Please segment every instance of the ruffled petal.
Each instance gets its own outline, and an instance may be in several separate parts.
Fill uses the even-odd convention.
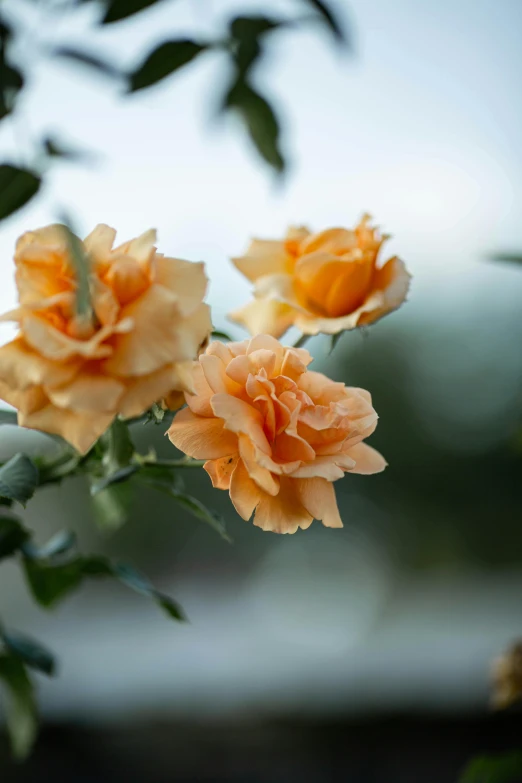
[[[230,498],[237,512],[244,520],[248,521],[263,496],[262,492],[258,485],[252,480],[242,460],[239,459],[232,475],[230,485]]]
[[[20,425],[28,428],[59,435],[69,442],[82,454],[86,453],[106,430],[114,418],[114,414],[107,414],[80,412],[57,408],[50,403],[44,407],[32,413],[24,414],[19,412],[18,421]]]
[[[260,333],[269,334],[275,337],[281,337],[293,324],[298,312],[288,304],[274,300],[261,298],[256,299],[244,306],[228,314],[228,319],[246,328],[250,334],[254,335]]]
[[[224,490],[228,490],[230,486],[232,474],[236,467],[239,458],[237,456],[229,456],[218,459],[206,461],[203,467],[210,477],[214,488]]]
[[[264,530],[279,533],[295,533],[299,527],[307,529],[313,520],[313,516],[303,506],[298,493],[298,489],[293,480],[282,477],[279,494],[274,497],[263,494],[256,508],[254,524]]]
[[[365,475],[369,475],[381,472],[386,468],[387,462],[379,452],[365,443],[360,443],[350,448],[347,453],[347,456],[355,461],[355,466],[349,470],[351,472]]]
[[[196,263],[167,257],[157,254],[154,261],[155,273],[155,282],[163,286],[176,295],[178,302],[179,311],[185,316],[190,315],[201,303],[206,293],[208,281],[205,271],[205,266],[203,262]]]
[[[323,522],[326,527],[337,528],[344,527],[340,517],[333,485],[324,478],[317,477],[298,480],[295,480],[298,496],[304,508],[316,519]]]
[[[198,459],[210,460],[237,454],[238,450],[237,435],[224,429],[224,422],[219,419],[196,416],[190,409],[186,408],[177,413],[167,433],[170,440],[177,448],[189,456]]]

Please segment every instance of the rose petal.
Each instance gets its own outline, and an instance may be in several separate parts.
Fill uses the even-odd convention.
[[[171,258],[156,254],[154,265],[155,269],[155,282],[163,286],[176,295],[178,299],[178,307],[181,314],[185,316],[190,314],[201,304],[207,289],[208,279],[205,273],[205,266],[203,262],[197,263]]]
[[[239,459],[237,455],[235,456],[229,456],[218,459],[206,461],[203,467],[210,477],[214,488],[225,490],[229,489],[232,475]]]
[[[272,531],[278,533],[295,533],[299,527],[307,529],[313,520],[313,516],[302,506],[297,487],[292,479],[282,478],[279,494],[275,497],[263,494],[256,508],[254,524],[266,531]]]
[[[349,472],[361,474],[369,475],[381,472],[386,468],[387,463],[380,453],[365,443],[360,443],[350,448],[347,453],[347,456],[355,461],[355,466]]]
[[[342,528],[343,524],[339,514],[334,488],[332,484],[324,478],[317,478],[296,479],[295,482],[298,496],[304,508],[316,519],[323,522],[326,527],[337,528]]]
[[[86,453],[96,441],[106,430],[114,418],[114,414],[107,414],[80,412],[57,408],[50,403],[39,410],[28,414],[19,413],[18,421],[20,425],[28,428],[59,435],[69,442],[82,454]]]
[[[52,404],[61,409],[67,409],[82,412],[110,412],[115,413],[118,409],[118,403],[125,391],[125,386],[115,379],[105,376],[82,373],[76,377],[69,383],[57,388],[44,388]]]
[[[237,512],[244,520],[248,521],[261,499],[263,494],[259,487],[251,478],[242,460],[239,459],[232,475],[230,485],[230,498]]]
[[[167,433],[170,440],[181,451],[193,458],[209,460],[237,454],[238,450],[237,436],[224,429],[224,422],[219,419],[213,419],[196,416],[190,409],[186,408],[177,413]]]
[[[229,313],[227,317],[232,321],[243,326],[253,335],[261,333],[270,334],[275,337],[281,337],[293,324],[297,314],[296,310],[289,305],[275,300],[267,299],[256,299],[241,308]]]

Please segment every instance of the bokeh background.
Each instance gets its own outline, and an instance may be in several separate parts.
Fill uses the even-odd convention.
[[[259,80],[281,113],[290,168],[283,182],[273,180],[233,121],[216,121],[216,91],[228,74],[213,55],[152,90],[122,100],[115,88],[80,67],[66,69],[34,56],[29,90],[16,121],[3,124],[1,146],[22,161],[28,138],[55,130],[100,155],[85,165],[55,165],[43,195],[1,226],[0,310],[9,310],[16,300],[11,259],[15,238],[25,230],[52,222],[65,207],[83,234],[100,221],[115,226],[122,241],[155,225],[161,252],[207,263],[215,325],[241,340],[246,335],[226,322],[226,312],[247,300],[249,287],[227,260],[243,251],[250,236],[279,237],[292,222],[318,229],[351,225],[367,210],[392,237],[386,250],[404,257],[414,277],[408,305],[366,332],[345,334],[330,357],[326,337],[309,342],[317,370],[371,391],[381,420],[371,443],[385,454],[390,468],[375,478],[348,476],[336,486],[345,529],[327,531],[318,524],[291,537],[276,537],[243,522],[202,471],[187,476],[187,488],[226,515],[232,546],[158,494],[137,495],[128,524],[109,538],[96,528],[88,489],[81,479],[40,492],[24,514],[42,540],[64,526],[77,530],[83,550],[104,551],[129,560],[185,606],[191,624],[170,624],[154,606],[114,584],[91,584],[49,615],[34,609],[14,564],[0,570],[0,611],[7,624],[34,634],[60,655],[59,677],[39,682],[44,731],[31,762],[21,767],[10,762],[6,740],[0,744],[0,780],[12,783],[39,781],[187,781],[405,783],[454,781],[473,752],[517,747],[522,737],[520,713],[490,714],[490,661],[522,633],[522,268],[490,262],[496,252],[522,250],[522,112],[520,107],[522,4],[516,0],[352,0],[335,4],[352,38],[350,53],[335,50],[327,33],[307,30],[274,38]],[[294,9],[291,1],[172,0],[97,35],[91,42],[127,67],[169,34],[215,33],[236,12]],[[77,20],[42,18],[37,3],[5,1],[44,42],[83,42],[95,8],[86,7]],[[3,426],[0,443],[2,459],[19,449],[41,450],[44,438]],[[174,456],[161,428],[135,427],[136,443]],[[10,327],[2,325],[1,340],[11,336]]]

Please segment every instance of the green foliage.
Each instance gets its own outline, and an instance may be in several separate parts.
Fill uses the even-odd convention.
[[[9,652],[21,660],[28,667],[44,673],[51,676],[55,673],[56,666],[56,662],[52,653],[39,642],[24,635],[10,631],[0,630],[0,638]]]
[[[213,330],[211,334],[211,338],[218,340],[232,341],[232,338],[226,332],[218,330]]]
[[[16,758],[23,759],[27,756],[31,749],[37,733],[37,714],[35,697],[32,683],[27,673],[24,663],[13,653],[0,654],[0,679],[3,683],[6,691],[7,699],[6,712],[7,726],[11,740],[12,749]]]
[[[70,222],[65,215],[63,219],[63,229],[70,255],[75,267],[77,284],[76,293],[76,310],[78,315],[88,319],[92,318],[93,313],[90,294],[89,271],[89,259],[84,250],[83,244],[76,234],[72,231]]]
[[[122,78],[123,75],[121,71],[105,60],[94,54],[76,48],[63,46],[65,47],[58,47],[53,50],[53,56],[64,59],[74,64],[79,64],[93,70],[102,76],[113,78]]]
[[[24,85],[24,78],[20,70],[7,61],[7,51],[8,45],[12,37],[12,29],[6,22],[0,20],[0,120],[9,115],[12,111],[14,107],[17,95]]]
[[[124,19],[156,4],[161,0],[106,0],[106,10],[101,22],[105,24],[116,22]]]
[[[344,44],[348,42],[346,34],[341,25],[327,3],[322,0],[305,0],[311,5],[331,31],[339,43]]]
[[[12,214],[22,207],[36,195],[40,188],[41,184],[41,177],[28,169],[14,166],[10,164],[0,164],[0,220],[4,219]]]
[[[30,536],[18,519],[1,511],[0,514],[0,560],[10,557],[17,552]]]
[[[174,73],[193,60],[208,47],[188,39],[180,39],[163,43],[151,52],[144,61],[130,76],[129,92],[134,92],[151,86],[155,84]]]
[[[126,480],[122,480],[119,482],[106,484],[105,488],[99,489],[95,483],[91,485],[92,502],[95,522],[100,531],[106,534],[112,534],[122,527],[128,520],[133,496],[133,489]],[[111,482],[118,473],[101,481]],[[132,466],[134,471],[138,470],[137,466]],[[122,469],[122,472],[128,469]]]
[[[522,779],[522,750],[512,752],[488,756],[483,756],[473,759],[465,769],[462,775],[459,779],[459,783],[519,783]]]
[[[518,253],[505,253],[501,254],[497,254],[492,257],[492,260],[496,262],[513,264],[518,265],[522,265],[522,254]]]
[[[224,108],[235,110],[241,118],[247,130],[254,145],[262,158],[280,173],[285,169],[285,161],[281,152],[279,142],[280,130],[279,123],[273,110],[268,101],[244,80],[238,79],[234,84],[225,97]]]
[[[38,469],[32,460],[27,456],[23,454],[17,454],[0,468],[0,496],[9,500],[18,502],[24,506],[28,500],[32,497],[39,481]]]

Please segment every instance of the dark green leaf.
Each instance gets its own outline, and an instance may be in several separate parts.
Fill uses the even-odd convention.
[[[137,13],[158,3],[161,0],[108,0],[106,12],[101,22],[105,24],[119,21]]]
[[[281,21],[261,15],[254,16],[242,16],[234,18],[230,24],[230,30],[233,37],[239,39],[256,38],[269,31],[273,30],[281,25]]]
[[[0,425],[5,424],[17,425],[17,415],[16,411],[0,410]]]
[[[20,759],[26,758],[34,742],[37,731],[37,713],[33,687],[23,663],[15,656],[11,654],[2,654],[0,658],[0,678],[6,687],[7,695],[7,708],[6,713],[8,729],[14,756]]]
[[[41,185],[41,178],[30,170],[13,166],[9,164],[2,164],[0,167],[0,219],[1,221],[21,208],[35,196]]]
[[[92,153],[89,153],[83,150],[75,149],[60,141],[51,137],[47,137],[43,140],[43,144],[46,154],[51,157],[57,157],[69,161],[79,161],[79,160],[92,158]]]
[[[13,109],[17,95],[24,85],[24,79],[21,71],[17,68],[8,64],[4,61],[0,60],[0,120],[10,114]]]
[[[522,751],[515,751],[497,755],[485,756],[479,757],[471,761],[459,779],[459,783],[519,783],[522,779]]]
[[[342,331],[335,334],[331,335],[331,342],[329,352],[330,355],[334,350],[337,344],[344,333],[343,331]]]
[[[151,52],[142,64],[130,76],[130,84],[129,91],[134,92],[155,84],[176,71],[190,62],[206,49],[205,46],[188,39],[180,39],[163,43]]]
[[[28,538],[28,534],[19,521],[14,517],[5,515],[0,512],[0,560],[11,556],[16,553]]]
[[[90,491],[93,497],[112,484],[123,482],[139,469],[139,465],[128,465],[119,469],[107,476],[95,481],[91,484]]]
[[[32,594],[38,604],[46,608],[52,607],[69,593],[79,587],[83,579],[82,564],[82,559],[78,558],[67,563],[56,565],[46,562],[24,557],[23,563],[25,575]]]
[[[126,483],[116,483],[105,488],[95,494],[92,499],[94,515],[94,520],[98,528],[105,534],[112,534],[122,527],[128,521],[132,502],[133,495],[132,488]]]
[[[327,3],[322,0],[306,0],[318,13],[329,28],[339,43],[345,44],[348,42],[346,34],[336,16]]]
[[[25,506],[26,502],[31,498],[38,484],[38,471],[33,461],[25,455],[21,454],[17,454],[0,468],[0,496],[20,503]]]
[[[51,538],[44,546],[40,547],[35,546],[32,542],[25,543],[23,547],[23,552],[26,557],[37,560],[45,560],[54,558],[61,555],[65,554],[75,547],[76,543],[76,534],[70,531],[60,531]]]
[[[27,666],[42,672],[50,676],[54,675],[56,665],[54,657],[51,652],[38,642],[26,636],[13,632],[2,631],[0,635],[7,649]]]
[[[221,340],[232,341],[232,339],[226,332],[218,330],[213,330],[211,334],[211,337],[217,340]]]
[[[247,17],[241,16],[233,19],[230,25],[230,31],[232,39],[232,51],[235,63],[238,69],[240,78],[244,78],[261,54],[262,50],[261,39],[263,35],[279,27],[282,24],[276,20],[263,16],[257,16]]]
[[[507,263],[518,265],[522,265],[522,254],[516,253],[506,253],[502,254],[498,254],[492,257],[492,260],[496,262]]]
[[[167,494],[174,499],[177,503],[188,511],[194,516],[210,525],[223,538],[229,542],[233,541],[226,531],[225,524],[222,516],[213,510],[209,509],[198,499],[176,489],[175,485],[156,480],[152,477],[146,479],[147,483],[152,487]]]
[[[146,577],[132,567],[126,564],[115,564],[113,574],[123,583],[135,591],[156,601],[165,612],[172,618],[182,621],[186,619],[182,609],[179,605],[167,596],[156,590],[151,584]]]
[[[280,173],[285,169],[285,162],[279,147],[279,123],[270,104],[245,81],[238,80],[228,93],[225,99],[225,108],[236,110],[244,122],[251,138],[260,155],[273,167]]]
[[[101,59],[97,55],[69,47],[60,47],[52,51],[53,55],[57,57],[63,58],[73,63],[87,66],[102,75],[114,78],[121,78],[123,75],[121,71],[111,64]]]

